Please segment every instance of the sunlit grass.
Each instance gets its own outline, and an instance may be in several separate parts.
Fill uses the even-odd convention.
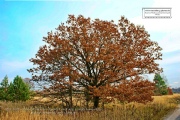
[[[136,103],[120,104],[116,102],[114,103],[110,103],[105,105],[105,109],[104,110],[90,111],[84,111],[78,112],[78,111],[73,113],[65,114],[59,112],[53,111],[50,110],[54,108],[50,108],[43,107],[43,104],[47,104],[45,103],[38,103],[42,105],[42,106],[35,107],[34,103],[33,101],[21,102],[17,103],[7,102],[0,102],[1,109],[0,116],[0,120],[159,120],[163,119],[163,117],[171,111],[175,109],[178,103],[180,103],[180,94],[173,94],[175,95],[158,96],[154,96],[154,101],[150,103],[144,104]],[[58,109],[57,106],[55,108]]]

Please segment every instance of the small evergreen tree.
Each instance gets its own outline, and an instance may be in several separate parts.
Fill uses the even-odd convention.
[[[28,100],[30,97],[31,91],[30,93],[30,88],[23,80],[20,76],[16,76],[14,79],[13,83],[10,83],[8,90],[8,99],[12,101],[20,101],[18,100],[24,101]]]
[[[167,95],[168,93],[168,89],[166,83],[161,76],[161,75],[156,73],[154,77],[155,87],[156,87],[155,90],[155,95]]]
[[[7,99],[6,100],[10,101],[14,101],[14,99],[15,94],[14,87],[12,81],[9,85],[7,93]]]
[[[7,92],[9,84],[8,83],[8,76],[6,75],[0,84],[1,85],[0,90],[0,100],[6,100],[7,98]]]
[[[8,88],[8,84],[9,86],[8,81],[8,76],[6,75],[0,84],[2,88]]]

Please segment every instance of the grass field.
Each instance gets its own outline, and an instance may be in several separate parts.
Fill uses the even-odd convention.
[[[154,96],[154,101],[150,103],[145,104],[135,103],[122,104],[114,103],[110,103],[105,105],[105,109],[103,110],[87,111],[81,111],[71,112],[64,114],[61,112],[61,108],[55,107],[55,106],[50,108],[44,107],[43,104],[47,104],[47,101],[43,103],[43,101],[39,102],[43,105],[37,107],[33,101],[32,100],[24,102],[15,103],[9,102],[0,102],[0,120],[161,120],[166,115],[170,112],[175,109],[180,102],[180,94],[173,94],[175,95],[158,96]]]

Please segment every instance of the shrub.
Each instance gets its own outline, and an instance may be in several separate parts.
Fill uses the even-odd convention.
[[[23,80],[20,76],[16,76],[14,79],[13,83],[10,83],[8,90],[8,99],[12,101],[20,101],[18,100],[24,101],[28,100],[30,97],[30,92],[31,94],[30,89],[30,88],[26,83],[25,84]]]

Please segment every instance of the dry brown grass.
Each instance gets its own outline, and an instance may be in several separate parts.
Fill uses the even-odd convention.
[[[175,109],[178,103],[180,103],[180,94],[174,94],[176,95],[156,96],[155,95],[154,100],[152,103],[144,104],[135,103],[123,104],[113,103],[107,104],[105,105],[105,109],[101,111],[88,111],[84,112],[84,111],[66,114],[64,114],[57,112],[53,111],[52,112],[50,108],[40,107],[31,107],[35,104],[33,101],[21,102],[17,103],[7,102],[0,102],[1,109],[2,109],[0,113],[0,120],[159,120],[163,118],[167,113]],[[44,102],[38,103],[42,105],[47,104],[47,100],[46,102],[42,103]],[[56,109],[58,109],[57,107],[56,105]],[[19,109],[16,108],[21,108]]]

